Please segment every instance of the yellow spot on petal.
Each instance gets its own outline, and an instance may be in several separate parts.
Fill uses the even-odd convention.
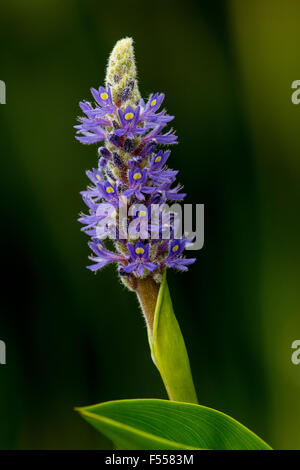
[[[137,247],[139,248],[136,248],[135,252],[137,253],[135,254],[143,254],[145,250],[141,247]]]
[[[146,216],[146,212],[142,210],[140,212],[139,210],[138,216]]]
[[[101,180],[101,176],[98,174],[97,173],[96,178],[99,180]]]
[[[133,113],[129,112],[130,113],[126,113],[125,118],[126,120],[130,120],[133,119],[134,115]]]
[[[173,252],[177,252],[179,248],[178,244],[177,246],[176,244],[172,249]]]
[[[138,172],[133,175],[133,179],[136,180],[141,179],[142,176],[141,173]]]
[[[114,191],[115,190],[111,187],[109,185],[106,189],[106,192],[109,193],[113,193]]]
[[[162,158],[161,156],[157,156],[155,159],[155,162],[160,162]]]
[[[151,103],[151,105],[152,107],[156,105],[157,101],[156,99],[153,99]]]
[[[102,245],[98,244],[97,246],[99,250],[102,250],[103,246],[102,248]]]
[[[101,93],[100,97],[102,98],[100,99],[107,100],[108,98],[108,94],[106,92],[102,92],[104,93]]]

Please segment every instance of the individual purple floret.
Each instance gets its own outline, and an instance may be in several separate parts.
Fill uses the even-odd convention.
[[[118,111],[121,127],[114,132],[119,136],[127,135],[129,138],[133,138],[137,135],[145,133],[146,129],[141,127],[137,127],[139,123],[140,109],[139,105],[134,111],[131,106],[127,106],[124,112],[120,109]]]
[[[151,179],[156,183],[169,183],[175,181],[178,170],[163,169],[166,162],[170,155],[170,151],[163,152],[162,150],[152,157],[151,164],[150,163],[148,174]]]
[[[144,275],[144,270],[153,271],[157,268],[156,264],[149,261],[149,254],[150,248],[149,244],[145,245],[139,241],[134,245],[128,242],[128,249],[130,256],[130,263],[123,269],[127,273],[132,273],[134,270],[138,276]]]
[[[186,245],[186,239],[182,239],[180,240],[174,240],[170,242],[169,247],[169,251],[168,255],[162,262],[162,264],[172,268],[175,268],[181,271],[186,271],[188,270],[187,266],[195,262],[197,260],[194,258],[186,258],[180,257]]]
[[[156,93],[149,96],[149,100],[145,106],[144,100],[141,100],[140,104],[143,109],[141,116],[141,120],[145,121],[147,127],[154,127],[158,125],[164,125],[174,119],[174,116],[167,115],[165,109],[159,113],[155,113],[160,107],[164,99],[165,95],[163,94]]]
[[[109,87],[106,90],[104,87],[100,86],[98,90],[92,88],[91,91],[96,103],[99,105],[91,114],[92,115],[98,114],[98,112],[102,115],[109,114],[113,113],[115,110],[115,106],[112,101],[111,91]]]
[[[92,239],[92,240],[89,244],[89,246],[95,255],[88,257],[95,263],[97,263],[87,267],[92,271],[96,271],[100,269],[110,263],[115,262],[124,262],[126,261],[124,257],[111,251],[107,250],[102,242],[96,239]]]
[[[137,168],[133,171],[129,170],[129,185],[130,189],[124,191],[123,195],[128,198],[135,195],[138,200],[144,200],[145,198],[144,194],[153,194],[157,188],[150,186],[146,186],[147,178],[147,169],[140,170],[142,169]]]

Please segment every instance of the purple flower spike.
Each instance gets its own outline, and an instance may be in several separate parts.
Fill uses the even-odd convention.
[[[84,100],[80,102],[80,107],[85,117],[79,117],[76,128],[76,139],[85,144],[98,144],[98,164],[87,173],[90,183],[86,190],[80,192],[87,207],[87,214],[80,214],[79,222],[83,225],[82,231],[91,238],[89,245],[93,253],[90,258],[94,263],[87,268],[95,272],[110,263],[115,263],[123,281],[129,288],[136,288],[136,278],[152,277],[157,283],[161,282],[163,271],[168,268],[184,271],[196,260],[184,258],[183,252],[190,240],[181,235],[181,220],[167,204],[183,200],[186,194],[182,192],[182,186],[176,183],[178,171],[168,167],[170,159],[170,150],[162,150],[161,146],[177,144],[177,137],[172,129],[166,129],[167,124],[173,119],[162,107],[165,96],[162,92],[151,94],[146,102],[141,97],[137,84],[133,53],[130,48],[122,58],[118,55],[109,61],[105,86],[90,89],[93,97],[91,102]],[[110,250],[104,244],[105,239],[110,239]],[[131,48],[131,40],[126,39],[124,44],[128,43]],[[155,218],[157,208],[159,217]],[[125,209],[127,217],[123,217]]]

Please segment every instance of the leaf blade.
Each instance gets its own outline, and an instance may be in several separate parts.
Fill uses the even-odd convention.
[[[247,450],[262,449],[272,449],[265,442],[244,426],[232,418],[218,411],[200,405],[156,399],[138,399],[136,400],[124,400],[108,402],[84,408],[78,409],[79,413],[93,426],[112,440],[120,448],[128,450],[151,449],[151,450],[184,449],[198,450],[203,449],[222,449],[231,450],[243,449]]]

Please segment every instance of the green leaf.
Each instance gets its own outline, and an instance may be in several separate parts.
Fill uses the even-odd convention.
[[[163,400],[151,399],[137,399],[106,402],[98,405],[77,409],[84,419],[106,436],[113,441],[117,448],[126,450],[153,449],[159,450],[176,449],[248,450],[271,449],[265,442],[237,421],[218,411],[199,405]]]
[[[165,273],[164,278],[159,291],[156,307],[153,326],[153,336],[148,330],[148,335],[152,358],[160,373],[169,396],[170,400],[194,403],[198,403],[197,397],[192,378],[189,360],[184,341],[180,328],[174,313]]]

